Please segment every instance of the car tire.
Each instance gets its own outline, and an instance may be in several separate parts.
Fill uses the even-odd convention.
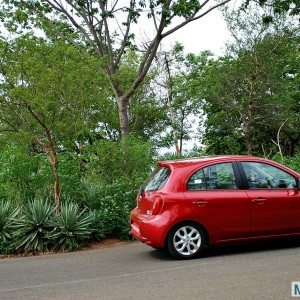
[[[169,233],[167,239],[167,248],[170,254],[174,257],[178,259],[189,259],[194,258],[199,256],[203,249],[206,244],[206,236],[202,228],[198,224],[187,222],[189,223],[182,223],[172,228]]]

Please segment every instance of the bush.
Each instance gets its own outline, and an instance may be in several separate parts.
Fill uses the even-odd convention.
[[[100,183],[91,185],[87,192],[86,204],[90,207],[95,210],[95,221],[93,225],[95,229],[94,234],[96,238],[101,239],[107,237],[115,237],[125,239],[129,237],[129,216],[130,212],[136,205],[136,196],[137,190],[144,180],[144,178],[139,179],[137,178],[134,180],[116,180],[113,184],[105,185]]]
[[[12,143],[7,142],[7,144],[3,145],[1,149],[0,156],[0,198],[9,199],[11,202],[18,203],[24,199],[33,197],[33,190],[37,188],[36,184],[32,180],[32,176],[37,172],[38,164],[38,158],[34,158],[28,154],[28,148],[21,141],[19,144],[11,142]]]
[[[53,193],[53,178],[50,164],[44,153],[41,153],[31,145],[28,141],[26,142],[19,137],[18,141],[6,141],[2,147],[0,153],[0,199],[7,199],[16,204],[27,204],[27,199],[42,198],[46,198]],[[78,155],[66,152],[59,152],[59,175],[61,191],[61,198],[65,200],[68,199],[81,199],[84,191],[84,187],[81,183],[81,159]]]
[[[136,194],[139,187],[146,179],[154,163],[153,158],[153,151],[149,143],[138,140],[131,137],[124,141],[114,141],[110,140],[100,141],[96,144],[92,145],[86,155],[88,158],[90,171],[86,175],[84,181],[86,188],[86,194],[84,198],[84,204],[95,211],[95,220],[93,225],[95,229],[94,235],[98,240],[107,237],[115,237],[125,239],[129,237],[130,226],[129,225],[129,217],[130,211],[136,206]]]
[[[13,250],[13,245],[14,231],[16,224],[16,219],[19,212],[19,210],[18,209],[13,207],[10,202],[6,201],[2,201],[1,203],[0,201],[0,253],[11,253]]]
[[[61,205],[61,213],[57,215],[53,206],[48,200],[34,199],[21,209],[13,208],[9,202],[5,201],[0,202],[0,253],[5,254],[18,251],[33,252],[44,252],[48,250],[72,250],[80,247],[95,236],[92,235],[93,230],[91,225],[95,222],[95,213],[89,212],[85,210],[80,210],[78,205],[73,203],[66,203]]]
[[[88,214],[85,210],[80,211],[77,204],[71,203],[66,203],[61,205],[61,213],[57,215],[54,215],[52,223],[51,223],[54,228],[52,232],[48,235],[53,245],[53,250],[73,250],[78,248],[84,244],[91,236],[92,230],[91,225],[93,222],[95,217],[93,213],[89,212]]]
[[[17,208],[13,208],[13,207],[9,201],[1,201],[0,204],[0,241],[3,242],[7,242],[7,241],[12,239],[13,235],[13,231],[15,227],[16,223],[16,218],[18,214],[19,210]]]
[[[44,201],[41,199],[35,199],[27,204],[22,211],[22,216],[18,223],[18,228],[20,231],[20,237],[17,242],[17,248],[26,251],[33,251],[44,252],[48,250],[49,239],[48,236],[52,228],[51,225],[51,220],[54,210],[54,206],[50,205],[49,201]]]
[[[273,159],[274,160],[289,167],[299,173],[300,173],[300,154],[298,154],[294,157],[282,157],[279,155],[274,156]]]

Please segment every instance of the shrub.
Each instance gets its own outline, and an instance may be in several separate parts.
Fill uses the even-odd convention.
[[[298,154],[294,157],[282,157],[279,155],[274,156],[273,159],[274,160],[287,166],[296,171],[300,173],[300,154]]]
[[[107,237],[115,237],[125,239],[129,237],[129,216],[130,212],[136,205],[136,197],[137,189],[144,180],[144,178],[139,179],[137,177],[134,181],[122,179],[123,180],[116,180],[114,183],[105,185],[100,183],[96,184],[97,183],[92,184],[88,190],[86,201],[85,201],[88,206],[95,210],[95,219],[93,226],[95,229],[94,236],[99,239]]]
[[[17,248],[22,249],[26,251],[36,251],[43,252],[48,250],[49,239],[48,236],[52,228],[50,222],[54,212],[54,207],[50,204],[48,200],[45,201],[41,199],[35,199],[27,204],[22,211],[22,216],[18,223],[18,228],[20,231],[21,238],[17,242]]]
[[[96,211],[95,216],[95,220],[93,225],[95,229],[94,236],[99,239],[107,237],[128,238],[129,234],[129,216],[131,209],[135,207],[136,203],[136,194],[139,187],[145,180],[148,175],[153,164],[153,150],[148,142],[141,141],[132,137],[130,137],[124,141],[101,140],[91,146],[86,154],[88,162],[89,169],[84,179],[84,183],[86,187],[86,194],[84,198],[84,204]]]
[[[16,218],[19,212],[18,208],[13,208],[10,202],[8,201],[1,201],[0,204],[0,241],[5,242],[12,239],[13,235],[13,231],[16,224]]]
[[[49,235],[49,237],[52,241],[54,250],[71,250],[79,248],[82,244],[90,238],[92,233],[91,225],[95,217],[93,213],[79,210],[78,205],[73,203],[66,203],[61,205],[61,213],[57,215],[54,215],[52,222],[54,229]]]
[[[13,208],[13,207],[10,202],[6,201],[1,201],[0,204],[0,253],[9,253],[13,251],[13,247],[12,242],[13,244],[14,231],[16,224],[16,219],[19,212],[18,208]]]

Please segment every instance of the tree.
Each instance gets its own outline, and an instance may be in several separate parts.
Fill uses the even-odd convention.
[[[183,150],[183,141],[192,139],[192,128],[196,121],[196,116],[200,116],[201,110],[199,104],[201,101],[198,91],[198,76],[205,67],[211,54],[210,52],[204,52],[199,55],[189,54],[185,54],[183,45],[176,43],[170,52],[162,51],[158,53],[156,62],[159,72],[155,81],[160,89],[160,101],[165,103],[165,109],[167,112],[168,122],[166,122],[166,132],[168,133],[164,139],[166,146],[174,145],[175,149],[175,153],[177,157],[181,157]]]
[[[300,4],[299,0],[259,0],[259,2],[261,6],[272,7],[274,12],[277,13],[282,13],[284,14],[288,12],[291,15],[299,15],[300,11]],[[270,21],[274,19],[273,18],[272,15],[267,15],[267,17],[266,21]],[[246,3],[249,4],[251,0],[247,0]]]
[[[29,144],[33,142],[37,151],[42,151],[48,159],[51,166],[53,179],[53,192],[57,212],[60,212],[59,156],[59,151],[64,151],[70,146],[74,148],[76,143],[80,142],[80,136],[96,126],[93,115],[96,108],[92,105],[95,100],[105,96],[107,84],[104,75],[99,77],[99,63],[90,55],[64,43],[49,44],[45,40],[29,37],[23,37],[14,41],[9,42],[2,40],[0,46],[1,55],[0,66],[1,81],[0,90],[0,104],[1,108],[0,119],[1,132],[21,132]]]
[[[16,0],[6,0],[2,10],[7,12],[6,16],[19,21],[25,26],[29,26],[30,21],[36,17],[35,22],[45,29],[45,23],[48,33],[50,24],[55,25],[50,31],[56,28],[57,35],[77,45],[80,39],[87,43],[91,50],[100,58],[114,94],[118,108],[121,138],[125,138],[129,132],[129,123],[128,108],[130,100],[143,81],[150,67],[162,40],[187,24],[203,17],[215,9],[222,6],[232,0],[215,1],[211,0],[202,1],[194,0],[185,1],[179,0],[143,0],[139,1],[131,0],[120,2],[116,0],[112,1],[76,0],[59,1],[55,0],[36,0],[32,1]],[[154,34],[142,47],[137,70],[129,85],[123,85],[123,78],[120,69],[124,56],[129,49],[138,49],[138,44],[135,37],[135,24],[142,21],[148,18],[153,27]],[[10,6],[14,4],[15,10]]]
[[[230,25],[235,37],[235,41],[231,46],[226,56],[211,62],[203,79],[205,88],[202,94],[206,102],[204,109],[207,115],[205,139],[208,146],[208,150],[215,153],[235,153],[261,154],[270,155],[269,150],[274,151],[273,142],[278,147],[278,135],[281,135],[280,141],[284,146],[284,153],[293,155],[295,146],[299,143],[299,136],[295,130],[299,123],[299,87],[297,80],[299,73],[299,34],[286,26],[278,26],[279,23],[258,26],[261,17],[252,13],[251,18],[241,18],[241,12],[232,17]]]

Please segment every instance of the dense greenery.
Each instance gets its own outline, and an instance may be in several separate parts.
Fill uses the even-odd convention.
[[[249,154],[272,158],[300,172],[300,80],[299,28],[289,13],[297,14],[297,7],[289,7],[296,1],[285,1],[285,6],[279,1],[259,1],[271,3],[277,11],[284,14],[283,18],[272,12],[265,13],[249,3],[246,10],[223,11],[234,39],[223,56],[217,57],[208,51],[198,54],[186,54],[182,45],[176,43],[171,51],[157,53],[158,48],[152,51],[157,55],[145,61],[145,51],[139,51],[132,35],[127,36],[125,45],[116,46],[117,35],[112,37],[110,50],[106,43],[94,47],[83,37],[84,33],[74,29],[62,19],[52,18],[54,10],[41,1],[7,1],[3,2],[2,16],[3,25],[12,35],[0,36],[0,253],[42,252],[52,250],[72,250],[90,242],[108,237],[129,238],[129,212],[135,205],[136,192],[159,158],[228,154]],[[173,16],[187,21],[189,16],[199,10],[198,1],[175,1],[170,10],[164,10],[164,31],[171,25]],[[131,22],[136,22],[143,7],[144,0],[129,12]],[[186,142],[195,143],[193,150],[187,150]],[[272,22],[263,22],[263,16],[271,16]],[[161,8],[162,2],[157,0],[157,6]],[[26,3],[38,5],[29,8]],[[104,19],[113,17],[101,14]],[[149,65],[142,69],[142,62]],[[166,147],[169,153],[163,155]]]
[[[12,210],[12,205],[7,201],[2,201],[0,208],[0,221],[1,225],[0,230],[0,253],[44,252],[50,250],[72,250],[77,249],[92,239],[92,233],[94,229],[92,225],[95,218],[93,214],[80,209],[77,204],[70,202],[62,205],[60,214],[56,214],[54,207],[49,201],[41,199],[36,199],[23,206]]]

